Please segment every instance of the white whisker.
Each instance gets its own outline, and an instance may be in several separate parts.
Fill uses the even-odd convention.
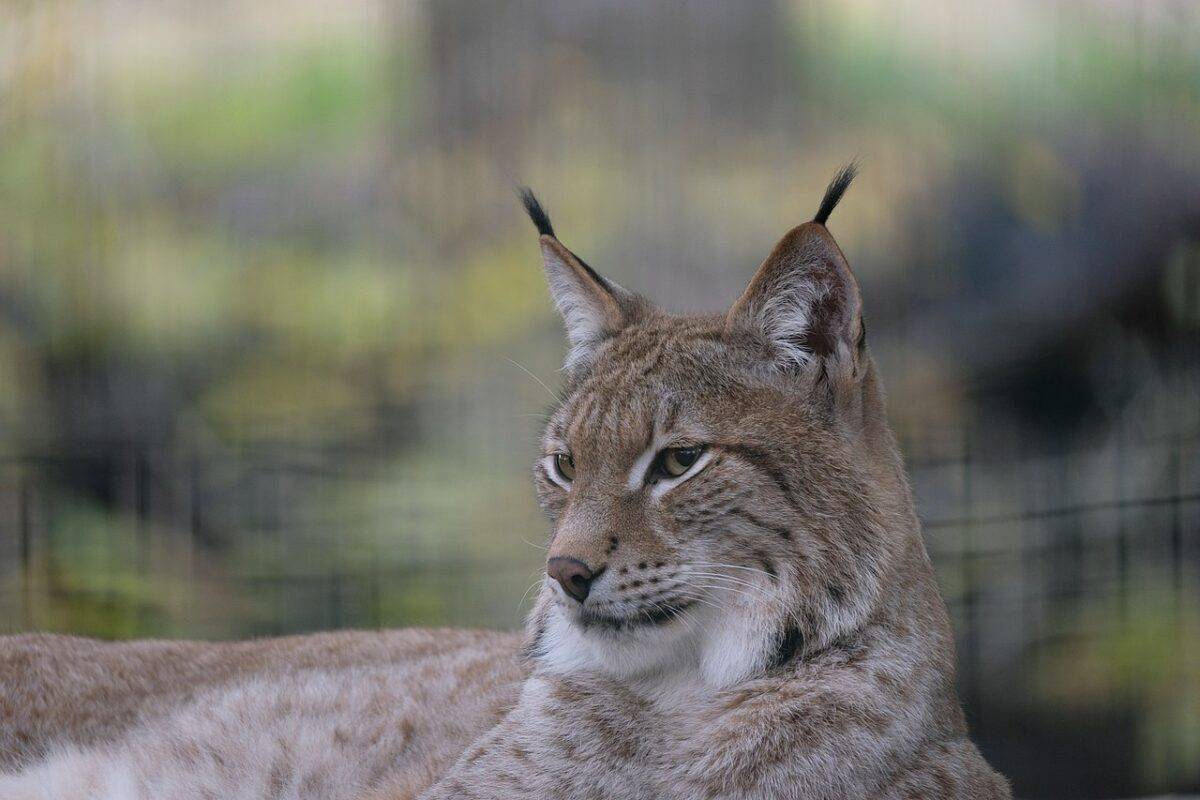
[[[758,591],[760,591],[765,587],[730,576],[718,573],[694,572],[688,572],[689,578],[694,577],[700,578],[719,579],[735,585]]]
[[[549,386],[530,370],[513,359],[505,357],[506,360],[523,371],[535,381],[557,402],[562,402],[562,398],[558,396],[555,392],[551,390]]]
[[[690,595],[687,599],[691,602],[699,603],[705,605],[722,612],[728,610],[728,606],[723,606],[707,598],[696,595]]]
[[[531,591],[536,588],[544,584],[544,578],[539,575],[539,578],[532,583],[524,592],[520,601],[518,602],[517,607],[519,609],[523,606]]]
[[[739,570],[763,575],[770,578],[775,578],[770,572],[760,569],[737,565],[713,562],[690,562],[689,566],[693,566],[705,568],[719,568]]]
[[[719,590],[730,592],[740,595],[750,600],[759,600],[764,599],[764,595],[758,595],[743,591],[734,587],[726,585],[698,583],[693,585],[700,588]]]

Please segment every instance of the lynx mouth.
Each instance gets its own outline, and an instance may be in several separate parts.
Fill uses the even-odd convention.
[[[675,603],[660,603],[650,607],[640,607],[631,614],[623,616],[615,616],[584,607],[578,613],[578,623],[583,629],[594,628],[618,631],[644,627],[663,626],[678,620],[694,603],[689,600],[682,600]]]

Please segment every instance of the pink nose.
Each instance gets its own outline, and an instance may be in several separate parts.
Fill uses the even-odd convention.
[[[557,581],[568,595],[582,603],[589,594],[590,586],[599,573],[595,573],[582,561],[567,557],[551,557],[547,563],[547,572],[549,576]]]

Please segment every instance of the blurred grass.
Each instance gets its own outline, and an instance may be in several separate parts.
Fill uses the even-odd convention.
[[[389,111],[403,107],[407,93],[402,73],[379,40],[335,33],[269,50],[253,62],[231,61],[218,70],[204,69],[179,75],[121,73],[107,77],[113,92],[131,97],[130,114],[122,117],[122,134],[147,146],[152,156],[163,160],[170,168],[191,173],[285,164],[316,150],[343,146],[373,131]]]
[[[1091,124],[1124,124],[1141,122],[1148,109],[1157,114],[1168,108],[1179,126],[1200,125],[1200,52],[1190,44],[1190,31],[1183,27],[1177,40],[1165,35],[1141,39],[1136,29],[1102,21],[1085,9],[1045,10],[1046,19],[1030,20],[1030,4],[1000,4],[991,10],[991,25],[969,8],[943,3],[945,25],[912,24],[902,7],[883,10],[875,3],[849,3],[851,10],[806,3],[792,18],[796,39],[806,45],[795,50],[799,69],[821,79],[812,81],[822,100],[863,121],[887,118],[937,119],[949,128],[984,141],[1003,142],[1017,129],[1038,130],[1086,115]]]
[[[1071,639],[1049,649],[1042,658],[1034,680],[1038,701],[1071,713],[1114,704],[1138,709],[1139,775],[1145,786],[1165,790],[1182,783],[1200,781],[1200,677],[1200,597],[1191,592],[1175,597],[1162,590],[1172,579],[1164,573],[1146,584],[1129,613],[1137,624],[1116,626],[1096,609],[1083,609],[1088,618],[1083,627],[1100,632],[1084,640]]]

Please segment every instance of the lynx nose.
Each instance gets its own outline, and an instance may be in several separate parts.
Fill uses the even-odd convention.
[[[583,562],[577,559],[566,557],[551,557],[547,563],[547,572],[549,576],[557,581],[568,595],[582,603],[588,595],[592,582],[603,570],[594,572]]]

